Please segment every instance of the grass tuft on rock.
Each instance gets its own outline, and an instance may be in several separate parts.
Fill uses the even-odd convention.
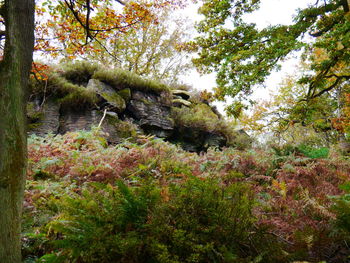
[[[86,85],[91,78],[95,71],[96,72],[101,66],[101,65],[90,63],[86,61],[75,61],[77,62],[70,63],[66,63],[61,66],[62,68],[62,73],[61,73],[63,77],[72,82],[81,85]]]
[[[164,92],[168,92],[171,90],[166,85],[159,82],[143,78],[138,75],[131,72],[119,69],[109,70],[104,69],[100,69],[93,74],[92,78],[97,79],[106,83],[110,85],[117,90],[120,90],[129,88],[133,90],[138,90],[142,91],[160,93]]]
[[[172,107],[172,117],[175,122],[175,126],[182,127],[187,127],[204,131],[211,133],[216,133],[224,136],[227,140],[227,146],[237,146],[242,149],[246,148],[251,142],[248,135],[241,134],[235,129],[235,125],[226,120],[221,118],[216,114],[215,114],[210,106],[204,103],[198,103],[200,104],[195,104],[191,107],[183,107],[179,108],[175,107]]]

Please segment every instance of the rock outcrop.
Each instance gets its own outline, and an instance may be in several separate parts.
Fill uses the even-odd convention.
[[[49,132],[56,134],[62,134],[70,131],[81,130],[87,130],[100,124],[106,134],[110,143],[118,143],[124,138],[132,137],[139,133],[151,134],[182,146],[185,150],[198,152],[203,151],[210,147],[222,147],[235,144],[231,140],[238,132],[228,128],[223,119],[212,109],[206,105],[197,108],[205,109],[207,112],[192,110],[201,102],[191,100],[191,94],[184,90],[172,90],[164,85],[149,81],[140,80],[140,77],[119,71],[114,74],[109,71],[105,78],[99,70],[98,79],[94,79],[94,72],[85,68],[81,72],[89,72],[88,76],[74,76],[79,73],[79,69],[72,72],[65,72],[59,76],[53,75],[54,80],[48,80],[48,87],[40,92],[40,86],[33,88],[34,92],[28,104],[28,113],[30,133],[34,133],[38,135],[43,135]],[[181,111],[175,111],[184,107],[186,115],[184,120],[174,117],[174,112],[183,115]],[[205,118],[206,125],[200,125],[200,118]],[[84,79],[84,82],[73,82],[77,79]],[[216,128],[225,126],[225,129]]]
[[[137,121],[140,126],[146,133],[150,133],[155,135],[161,138],[167,138],[171,136],[174,129],[174,123],[171,117],[171,109],[169,105],[162,101],[162,97],[155,94],[136,91],[132,93],[132,98],[128,104],[126,113]]]

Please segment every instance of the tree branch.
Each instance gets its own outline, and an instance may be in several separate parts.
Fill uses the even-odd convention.
[[[90,33],[90,23],[89,25],[90,19],[90,15],[91,9],[90,4],[90,0],[86,0],[87,15],[86,20],[86,44],[91,36]]]
[[[5,11],[5,5],[4,4],[0,6],[0,16],[4,17],[5,19],[5,17],[6,11],[5,13],[6,9]]]
[[[125,6],[126,4],[124,1],[120,0],[114,0],[119,3],[120,3],[120,4]]]
[[[344,12],[346,13],[350,11],[350,1],[348,0],[342,0],[340,1],[342,6],[343,6]]]
[[[350,79],[350,76],[346,75],[341,76],[337,76],[334,74],[333,74],[336,79],[334,83],[328,87],[317,93],[312,94],[309,98],[306,99],[313,99],[317,97],[319,97],[323,94],[329,91],[330,91],[338,85],[341,81],[341,80],[346,79],[344,80]]]
[[[87,16],[86,25],[79,16],[79,12],[75,11],[74,6],[74,2],[71,1],[73,0],[66,1],[68,0],[64,0],[65,3],[69,9],[72,13],[74,17],[82,27],[86,30],[87,34],[87,38],[95,38],[91,36],[91,32],[107,32],[118,29],[119,30],[126,28],[138,23],[143,19],[141,18],[138,20],[124,26],[117,26],[104,29],[96,29],[90,28],[89,24],[90,14],[91,13],[90,0],[86,0],[87,6],[86,5],[87,11]],[[118,2],[124,5],[126,4],[122,1],[116,0]]]
[[[339,19],[334,20],[331,24],[326,27],[322,29],[317,32],[313,33],[309,33],[310,36],[315,37],[319,37],[328,32],[337,24],[338,24],[341,19],[342,18],[337,18]]]
[[[101,41],[99,41],[99,40],[95,38],[95,40],[107,53],[109,55],[114,59],[119,62],[121,62],[121,60],[110,52],[106,46],[101,43]]]

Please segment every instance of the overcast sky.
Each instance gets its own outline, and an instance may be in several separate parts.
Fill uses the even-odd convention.
[[[246,17],[247,21],[250,22],[256,23],[259,28],[262,28],[268,25],[279,24],[291,24],[296,8],[302,8],[307,7],[308,4],[315,2],[308,0],[261,0],[261,6],[260,10]],[[269,96],[269,90],[275,90],[285,75],[293,73],[295,66],[298,62],[298,58],[293,57],[283,63],[281,71],[275,72],[267,79],[266,84],[268,90],[262,89],[257,90],[253,95],[255,99],[267,99]],[[197,72],[193,71],[189,76],[184,79],[196,89],[210,89],[215,86],[215,75],[210,75],[200,76]],[[201,16],[197,14],[198,4],[192,4],[184,10],[184,14],[188,16],[193,23],[200,20]]]

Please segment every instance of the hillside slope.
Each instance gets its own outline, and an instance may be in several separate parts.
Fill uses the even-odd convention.
[[[347,245],[350,229],[348,196],[350,173],[350,162],[333,152],[328,158],[309,158],[307,152],[253,150],[241,151],[228,147],[220,151],[211,148],[205,153],[200,154],[188,152],[170,143],[141,135],[132,142],[127,140],[117,145],[108,145],[100,129],[90,131],[70,132],[63,135],[41,137],[31,136],[29,142],[29,161],[23,224],[23,254],[28,263],[42,257],[41,262],[247,262],[289,262],[298,261],[321,262],[346,262],[350,251]]]

